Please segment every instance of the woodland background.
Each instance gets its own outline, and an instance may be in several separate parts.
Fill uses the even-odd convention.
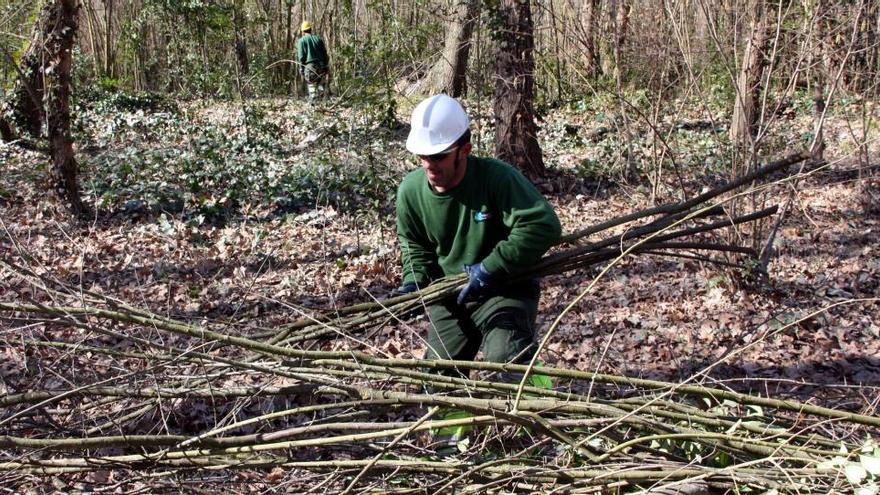
[[[364,1],[55,0],[40,2],[2,0],[0,4],[0,75],[3,91],[0,154],[0,481],[11,491],[404,493],[878,493],[880,362],[877,164],[880,2],[730,0]],[[427,321],[384,297],[400,282],[393,214],[395,185],[417,162],[403,150],[410,110],[422,97],[441,91],[460,97],[472,116],[476,154],[501,156],[522,169],[552,202],[569,234],[639,210],[685,201],[787,155],[805,153],[791,168],[751,181],[715,200],[728,219],[778,205],[774,215],[694,236],[695,245],[629,251],[626,235],[641,225],[624,223],[556,247],[559,257],[610,238],[612,257],[571,266],[545,276],[539,324],[547,343],[539,357],[557,384],[553,393],[536,390],[511,409],[510,389],[494,382],[493,368],[474,369],[470,380],[440,384],[421,358]],[[331,58],[331,98],[309,106],[294,60],[297,27],[307,18],[326,41]],[[424,444],[438,406],[468,409],[482,426],[456,459],[435,459]],[[705,226],[709,220],[688,216],[680,226]],[[426,381],[449,393],[422,394]],[[740,247],[738,251],[705,250],[707,244]]]

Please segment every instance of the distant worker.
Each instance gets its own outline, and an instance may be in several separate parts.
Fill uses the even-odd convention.
[[[309,101],[312,102],[317,98],[327,95],[326,81],[329,73],[329,59],[323,39],[312,32],[313,27],[310,21],[303,21],[301,25],[302,36],[297,43],[297,57],[300,73],[306,81]]]

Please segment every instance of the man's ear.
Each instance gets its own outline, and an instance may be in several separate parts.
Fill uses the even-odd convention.
[[[469,156],[472,150],[472,142],[468,142],[461,146],[461,148],[463,153],[465,157]]]

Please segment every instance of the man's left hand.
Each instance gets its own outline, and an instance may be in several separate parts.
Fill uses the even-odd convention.
[[[468,273],[469,279],[467,284],[460,292],[457,299],[457,302],[460,306],[469,300],[473,300],[488,293],[494,288],[496,281],[496,277],[485,269],[482,263],[472,265],[464,265],[463,270]]]
[[[390,292],[386,299],[389,299],[412,293],[417,291],[419,286],[414,282],[409,282],[395,289]]]

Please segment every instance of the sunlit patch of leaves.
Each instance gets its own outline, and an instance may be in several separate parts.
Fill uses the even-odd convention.
[[[880,447],[873,438],[869,438],[857,452],[849,452],[842,443],[840,449],[840,454],[832,459],[819,464],[820,469],[835,470],[845,477],[856,495],[877,495],[880,491]]]

